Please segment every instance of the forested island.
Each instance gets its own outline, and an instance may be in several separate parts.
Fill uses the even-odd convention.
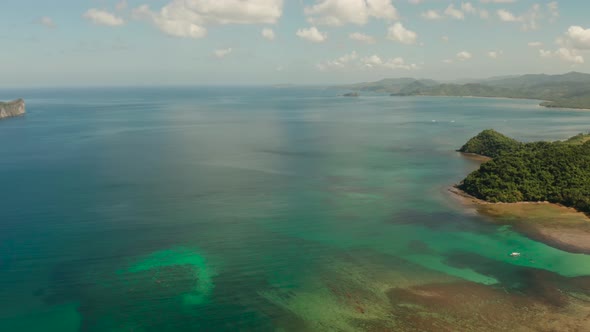
[[[14,101],[8,102],[0,102],[0,119],[17,116],[22,115],[25,113],[25,103],[23,99],[19,99]]]
[[[395,96],[444,96],[467,97],[497,97],[541,100],[540,106],[586,109],[590,109],[590,74],[575,72],[571,72],[560,75],[534,74],[517,76],[499,77],[477,80],[469,80],[450,82],[439,82],[428,79],[398,78],[394,79],[386,79],[375,82],[361,83],[338,87],[356,91],[369,91],[377,93],[385,93]]]
[[[457,187],[466,193],[480,199],[490,202],[503,202],[510,203],[526,201],[531,202],[539,202],[543,201],[560,204],[577,210],[590,215],[590,134],[580,134],[565,141],[524,143],[519,142],[493,130],[485,130],[471,139],[457,151],[487,156],[493,159],[482,164],[479,169],[467,176]]]

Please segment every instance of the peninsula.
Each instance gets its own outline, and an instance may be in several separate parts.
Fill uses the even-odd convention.
[[[580,134],[565,141],[522,143],[512,139],[492,130],[485,130],[467,142],[459,151],[487,156],[493,159],[481,165],[479,169],[469,175],[459,184],[458,188],[475,197],[490,202],[505,202],[509,203],[525,201],[532,202],[546,201],[574,208],[579,211],[590,215],[590,135]]]
[[[451,190],[463,203],[476,208],[481,213],[492,217],[492,222],[510,225],[527,236],[565,251],[590,254],[590,180],[590,134],[579,134],[565,141],[521,143],[490,129],[482,132],[471,139],[457,151],[461,152],[489,157],[488,161],[482,163],[479,169],[473,172]]]
[[[23,99],[20,99],[9,102],[0,102],[0,119],[17,116],[23,115],[25,112],[25,103]]]
[[[533,74],[517,76],[498,77],[476,80],[468,80],[448,82],[439,82],[428,79],[403,78],[385,79],[375,82],[360,83],[337,87],[341,89],[348,89],[352,91],[370,91],[376,93],[384,93],[394,96],[442,96],[465,97],[493,97],[541,100],[540,105],[546,107],[555,107],[585,109],[590,109],[590,74],[575,72],[571,72],[559,75]]]

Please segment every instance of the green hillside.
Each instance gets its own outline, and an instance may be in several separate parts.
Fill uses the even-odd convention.
[[[590,135],[581,134],[573,137],[566,141],[549,142],[519,143],[493,131],[484,131],[469,141],[463,148],[472,151],[479,151],[493,159],[481,165],[479,169],[467,176],[458,187],[472,196],[488,201],[493,202],[547,201],[574,208],[586,213],[590,213]]]
[[[461,84],[453,83],[438,83],[432,80],[420,80],[408,78],[394,79],[388,79],[375,82],[354,84],[340,87],[356,91],[370,91],[380,93],[387,93],[394,96],[410,96],[414,95],[433,96],[461,96],[514,98],[543,100],[541,105],[547,107],[590,108],[590,74],[574,72],[561,75],[526,75],[511,77],[494,78]]]

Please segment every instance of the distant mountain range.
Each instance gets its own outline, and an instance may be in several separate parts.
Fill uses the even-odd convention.
[[[393,96],[460,96],[517,98],[542,100],[541,106],[552,107],[577,108],[590,108],[590,74],[575,72],[570,72],[562,75],[531,74],[529,75],[500,77],[457,83],[443,83],[427,79],[402,78],[381,80],[376,82],[361,83],[337,87],[361,92],[387,93]]]

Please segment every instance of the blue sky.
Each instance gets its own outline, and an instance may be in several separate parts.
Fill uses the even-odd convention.
[[[0,39],[5,49],[0,54],[0,86],[184,85],[189,84],[273,84],[281,83],[326,84],[375,80],[387,77],[421,77],[445,80],[529,73],[561,73],[574,70],[590,73],[590,2],[585,0],[552,1],[496,0],[453,1],[449,0],[125,0],[8,0],[1,4]]]

